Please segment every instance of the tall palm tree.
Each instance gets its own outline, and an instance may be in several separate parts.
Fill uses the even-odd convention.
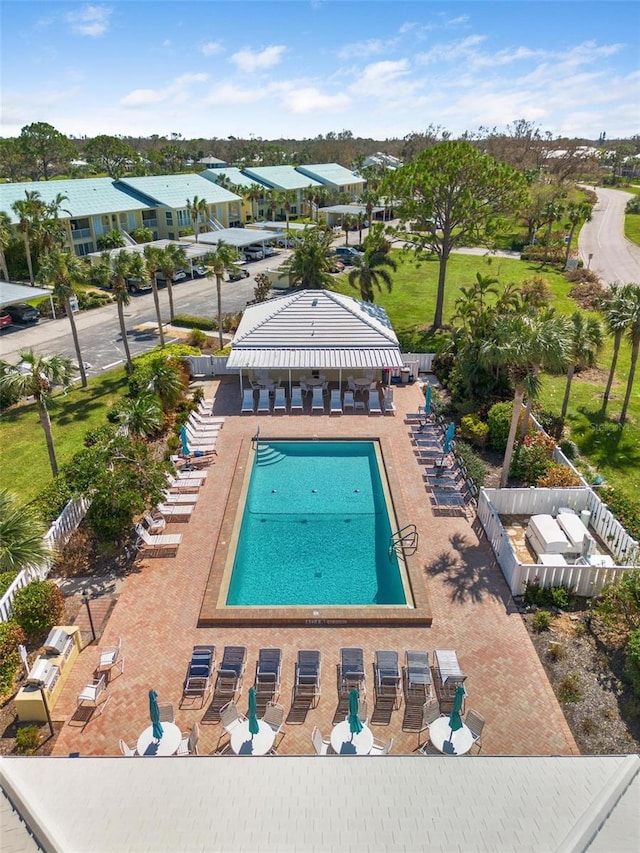
[[[621,425],[625,424],[633,387],[640,348],[640,284],[629,284],[627,294],[627,313],[626,336],[631,346],[631,362],[627,382],[627,386],[619,421]]]
[[[222,324],[222,310],[221,289],[224,273],[227,267],[233,266],[238,257],[237,250],[233,247],[221,240],[216,246],[215,250],[207,254],[204,259],[205,265],[213,270],[216,280],[217,302],[217,321],[219,336],[219,349],[223,349],[224,346]]]
[[[265,191],[265,199],[270,213],[270,217],[269,217],[271,221],[275,220],[276,212],[278,205],[277,195],[277,191],[273,189]]]
[[[479,352],[479,360],[487,366],[506,367],[514,389],[514,407],[501,475],[500,486],[504,487],[507,483],[520,413],[525,395],[534,399],[538,396],[541,387],[540,370],[546,369],[557,372],[565,368],[569,358],[570,319],[556,314],[551,308],[543,312],[522,313],[499,318],[495,325],[492,339],[482,343]]]
[[[9,216],[5,211],[0,211],[0,271],[1,269],[5,281],[9,281],[9,274],[6,260],[5,249],[10,245],[12,233],[11,230],[11,221]]]
[[[126,370],[129,374],[133,372],[133,364],[129,348],[124,313],[124,309],[131,301],[126,279],[131,278],[138,278],[142,280],[147,275],[144,258],[139,254],[119,251],[112,260],[109,252],[104,252],[98,267],[94,268],[99,279],[102,284],[111,288],[116,301],[120,331],[126,358]]]
[[[39,515],[32,506],[22,504],[15,495],[4,489],[0,491],[0,573],[7,571],[17,571],[39,566],[54,553],[45,542],[44,537],[46,528]]]
[[[380,198],[379,193],[375,190],[369,187],[362,194],[359,200],[361,204],[365,204],[366,213],[366,217],[370,227],[373,220],[373,208],[379,204]]]
[[[591,220],[592,216],[592,206],[584,202],[578,203],[574,202],[570,202],[567,206],[566,212],[570,227],[566,249],[564,266],[566,267],[568,262],[571,250],[572,242],[576,228],[580,225]]]
[[[87,379],[74,314],[71,308],[71,299],[75,294],[75,287],[87,279],[88,268],[85,262],[77,256],[58,248],[52,250],[42,259],[39,274],[44,283],[52,286],[54,295],[63,306],[70,323],[81,379],[82,388],[87,387]]]
[[[148,275],[152,290],[158,325],[158,329],[161,347],[165,346],[164,332],[163,327],[156,274],[162,267],[162,250],[155,246],[147,245],[143,251]]]
[[[391,292],[392,286],[392,277],[387,267],[394,271],[397,269],[397,263],[389,254],[381,252],[371,252],[367,251],[364,255],[353,259],[353,268],[349,271],[348,280],[350,285],[360,290],[361,299],[368,302],[374,302],[374,287],[382,292],[382,285],[386,286],[387,292]]]
[[[196,243],[197,243],[201,227],[200,221],[201,217],[205,222],[209,212],[207,203],[204,198],[200,198],[196,195],[191,202],[188,198],[187,201],[187,207],[193,225]]]
[[[256,215],[256,203],[263,199],[265,195],[265,187],[256,183],[252,183],[250,186],[242,189],[242,194],[243,198],[251,203],[251,220],[255,221],[259,218]]]
[[[341,227],[345,234],[345,246],[348,246],[349,242],[349,233],[351,229],[355,223],[355,220],[353,216],[349,214],[344,214],[341,219]]]
[[[563,205],[557,201],[550,201],[545,206],[543,212],[543,220],[547,225],[547,229],[545,241],[545,248],[543,260],[543,264],[547,262],[550,247],[552,228],[554,223],[562,217],[564,210]]]
[[[333,236],[332,232],[315,228],[305,230],[296,244],[293,253],[281,270],[288,272],[291,283],[296,287],[312,289],[318,289],[331,288],[332,278],[330,274],[331,264],[329,257]]]
[[[11,206],[13,211],[18,217],[18,229],[22,234],[24,242],[30,282],[31,286],[35,286],[31,248],[31,238],[37,228],[38,223],[44,212],[45,208],[45,204],[38,191],[31,191],[27,190],[25,193],[25,198],[15,201]]]
[[[54,477],[58,475],[58,469],[53,440],[49,410],[53,402],[52,394],[56,387],[67,388],[71,383],[75,368],[70,359],[59,355],[45,356],[36,355],[32,350],[23,350],[19,353],[21,361],[20,368],[5,364],[3,373],[0,377],[0,386],[8,393],[34,397],[45,436],[52,473]]]
[[[292,203],[297,202],[297,194],[295,190],[289,189],[280,191],[277,195],[277,203],[284,209],[286,225],[287,237],[289,236],[289,222]]]
[[[604,345],[604,337],[602,325],[598,319],[593,317],[587,317],[581,312],[576,312],[571,317],[572,327],[570,341],[569,363],[564,397],[561,410],[560,419],[563,424],[566,416],[569,401],[572,382],[576,368],[594,367],[597,357]]]
[[[604,392],[601,413],[603,417],[605,415],[615,375],[619,353],[626,325],[627,303],[627,296],[629,285],[623,285],[619,283],[615,283],[610,286],[607,298],[599,302],[599,311],[603,314],[608,332],[614,339],[614,348],[606,387]]]
[[[170,318],[171,323],[175,317],[172,287],[172,278],[177,269],[181,269],[185,267],[188,262],[185,250],[175,243],[170,243],[161,251],[161,268],[165,278],[169,300]]]
[[[67,235],[65,226],[60,219],[60,213],[63,212],[70,216],[70,211],[62,207],[63,203],[68,200],[68,196],[58,192],[55,197],[49,202],[45,204],[43,213],[37,225],[37,233],[42,251],[46,253],[56,246],[63,248]]]

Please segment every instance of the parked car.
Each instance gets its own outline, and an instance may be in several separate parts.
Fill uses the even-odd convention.
[[[284,237],[277,240],[277,246],[280,248],[295,248],[300,242],[298,238],[294,237]]]
[[[246,260],[249,261],[262,260],[264,257],[264,253],[262,248],[258,246],[248,246],[243,249],[243,254]]]
[[[207,276],[208,272],[206,268],[201,264],[192,264],[192,278],[196,278],[203,277]]]
[[[6,305],[5,311],[11,318],[12,322],[21,324],[25,324],[38,321],[40,314],[39,310],[32,306],[26,303],[19,303],[7,306]]]
[[[345,264],[341,261],[336,259],[330,259],[330,263],[329,272],[332,273],[339,273],[343,272],[345,268]]]
[[[0,311],[0,328],[6,327],[12,324],[12,319],[9,313],[7,313],[4,311]]]
[[[128,291],[133,294],[150,291],[152,288],[150,281],[137,278],[129,278],[125,280]]]
[[[271,257],[278,254],[276,250],[273,246],[267,245],[264,248],[263,253],[265,258],[270,257]]]
[[[238,281],[245,278],[248,278],[250,274],[249,271],[241,267],[236,268],[227,270],[227,280],[231,282]]]
[[[178,269],[173,272],[172,278],[172,284],[178,283],[178,282],[186,280],[188,277],[186,272],[182,269]],[[166,279],[164,273],[160,270],[156,275],[156,280],[158,285],[162,286],[166,285]]]
[[[364,253],[360,252],[351,246],[340,246],[335,249],[334,255],[346,265],[352,265],[354,261],[354,258],[358,258],[362,257]]]

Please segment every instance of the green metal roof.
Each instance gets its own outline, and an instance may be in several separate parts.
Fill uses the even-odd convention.
[[[329,163],[327,164],[307,164],[297,167],[297,171],[318,181],[324,184],[329,184],[338,188],[344,186],[358,184],[364,186],[366,180],[342,166],[336,163]]]
[[[175,175],[123,178],[117,183],[123,190],[136,193],[149,199],[149,203],[165,206],[175,210],[186,209],[189,201],[195,196],[202,198],[209,204],[214,204],[237,201],[239,197],[200,175],[193,174]]]
[[[268,167],[258,167],[246,168],[243,170],[244,174],[259,181],[264,183],[277,190],[296,189],[303,189],[309,186],[322,186],[321,183],[297,171],[291,166],[270,166]]]
[[[260,181],[255,180],[248,177],[237,167],[209,169],[202,172],[201,176],[211,181],[217,182],[220,177],[225,177],[233,184],[242,187],[248,188],[256,184],[268,187]]]
[[[89,179],[78,179],[0,184],[0,210],[5,211],[13,223],[18,223],[18,218],[12,210],[11,206],[15,201],[24,200],[26,191],[37,191],[45,203],[50,203],[60,194],[67,197],[62,203],[59,216],[63,218],[73,218],[146,209],[149,205],[118,188],[112,178],[93,178]]]

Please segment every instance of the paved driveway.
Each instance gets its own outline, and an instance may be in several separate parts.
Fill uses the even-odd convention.
[[[640,248],[624,237],[624,211],[627,203],[634,195],[617,189],[597,188],[598,201],[593,210],[592,219],[582,227],[579,238],[579,251],[585,265],[596,272],[607,285],[617,281],[624,283],[640,282]],[[589,254],[593,256],[589,262]]]

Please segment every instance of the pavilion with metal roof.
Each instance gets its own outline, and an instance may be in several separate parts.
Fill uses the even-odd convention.
[[[361,375],[366,372],[378,373],[383,369],[399,369],[404,366],[399,343],[385,310],[379,306],[329,291],[308,289],[281,296],[247,308],[232,342],[226,368],[239,370],[241,389],[244,374],[264,374],[270,370],[285,373],[291,386],[292,373],[300,374],[326,370],[341,384],[343,371]]]
[[[17,284],[12,282],[0,281],[0,308],[10,305],[25,302],[38,297],[49,297],[53,317],[55,317],[54,305],[52,297],[53,295],[50,290]]]
[[[284,232],[260,231],[256,229],[240,228],[228,228],[207,232],[200,232],[198,239],[198,245],[214,246],[223,242],[238,249],[251,245],[268,243],[286,236]],[[196,238],[187,237],[182,239],[181,243],[188,240],[190,242]]]

